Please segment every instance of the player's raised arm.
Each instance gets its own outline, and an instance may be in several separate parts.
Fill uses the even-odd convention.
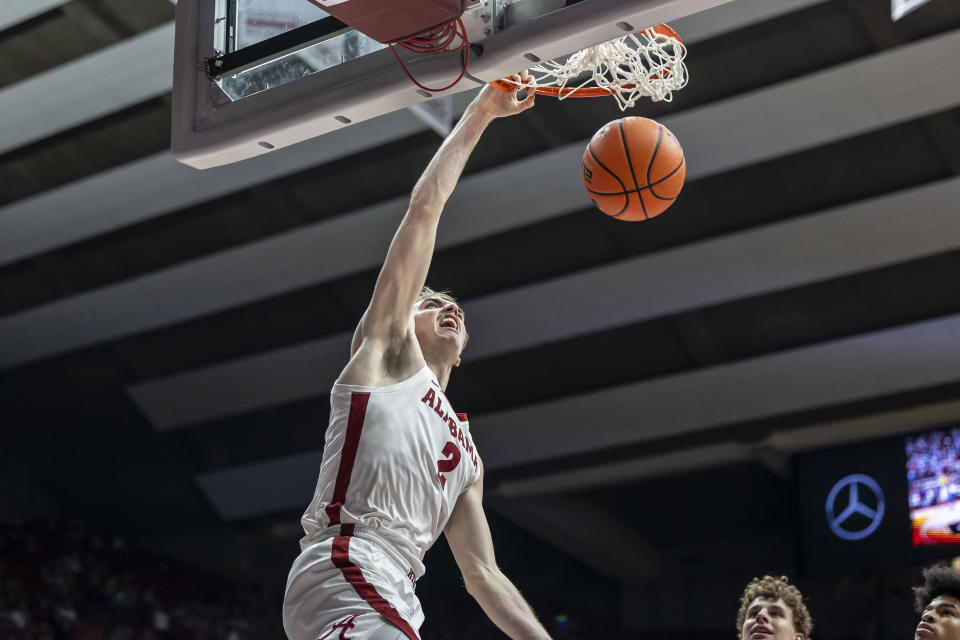
[[[534,104],[532,92],[525,100],[518,100],[516,92],[507,93],[487,85],[469,106],[437,152],[412,190],[409,207],[392,241],[376,284],[371,302],[357,330],[351,356],[366,339],[393,341],[406,335],[409,329],[412,306],[424,284],[434,249],[438,222],[444,206],[454,189],[470,154],[487,125],[496,118],[520,113]]]
[[[462,574],[467,590],[493,622],[512,640],[549,640],[549,635],[518,590],[499,568],[496,563],[491,535],[482,504],[482,488],[483,478],[481,473],[481,478],[460,496],[444,530],[445,536]]]

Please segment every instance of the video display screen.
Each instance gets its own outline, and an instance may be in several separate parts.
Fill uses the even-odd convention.
[[[905,442],[907,463],[908,497],[913,546],[960,544],[960,427],[937,430],[907,437]]]

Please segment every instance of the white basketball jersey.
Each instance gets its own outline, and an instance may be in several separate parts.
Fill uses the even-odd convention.
[[[461,493],[480,477],[480,461],[472,440],[465,414],[456,414],[431,370],[427,366],[405,381],[385,387],[369,387],[335,384],[331,392],[331,412],[318,484],[312,502],[301,519],[306,535],[300,542],[303,549],[320,539],[324,528],[343,524],[359,524],[373,529],[403,554],[418,579],[424,572],[422,558],[441,533]]]

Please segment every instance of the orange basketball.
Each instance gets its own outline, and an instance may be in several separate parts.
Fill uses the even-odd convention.
[[[590,197],[601,212],[619,220],[636,221],[652,218],[663,212],[675,201],[683,186],[686,169],[683,151],[675,136],[664,126],[653,120],[640,117],[626,117],[606,124],[594,135],[584,152],[582,166],[584,183]]]

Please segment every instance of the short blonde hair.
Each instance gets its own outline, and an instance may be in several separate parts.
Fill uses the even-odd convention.
[[[416,301],[418,303],[429,298],[439,298],[457,304],[457,299],[451,295],[451,294],[448,290],[440,291],[436,291],[425,285],[421,290]]]
[[[753,578],[746,587],[741,597],[736,626],[737,637],[740,637],[748,608],[759,596],[765,599],[782,600],[791,609],[795,630],[803,635],[805,639],[809,639],[813,626],[813,622],[804,602],[802,594],[796,586],[790,584],[786,576],[775,577],[766,575],[761,578]]]

